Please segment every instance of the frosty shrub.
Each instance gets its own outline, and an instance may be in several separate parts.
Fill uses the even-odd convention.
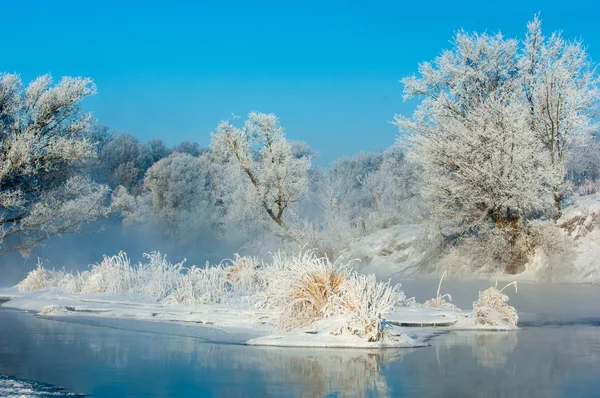
[[[260,261],[256,257],[242,256],[236,253],[233,260],[229,260],[229,264],[225,267],[227,280],[235,287],[235,290],[245,292],[249,294],[256,293],[264,287],[264,276]]]
[[[44,289],[57,288],[61,279],[60,275],[60,271],[48,270],[44,268],[39,262],[37,268],[29,272],[24,280],[18,283],[16,286],[20,292],[26,292]]]
[[[210,304],[223,303],[228,290],[228,282],[226,279],[226,273],[221,265],[211,267],[207,264],[205,268],[199,268],[194,266],[188,270],[186,275],[177,280],[177,284],[173,289],[165,298],[163,302],[168,305],[175,305],[184,304],[188,305],[199,304]]]
[[[473,317],[477,325],[492,326],[517,326],[518,318],[517,312],[514,307],[508,305],[509,297],[502,292],[509,286],[514,284],[516,292],[517,287],[516,282],[512,282],[500,290],[495,287],[491,287],[484,291],[479,293],[479,299],[473,303]]]
[[[498,270],[512,274],[523,272],[527,265],[531,263],[536,255],[543,255],[544,260],[540,263],[538,258],[535,272],[546,278],[563,273],[568,270],[570,262],[569,258],[574,248],[571,239],[566,235],[565,231],[552,222],[544,221],[533,221],[514,229],[490,229],[476,238],[472,237],[464,240],[462,246],[459,250],[467,261],[477,268],[493,272]],[[559,268],[563,268],[562,273]]]
[[[336,311],[332,306],[332,298],[340,293],[340,289],[350,273],[347,264],[332,263],[327,257],[318,257],[314,251],[306,250],[295,256],[288,256],[280,252],[276,253],[273,257],[273,262],[269,269],[270,274],[266,290],[261,294],[264,307],[278,309],[282,311],[279,328],[286,330],[309,325],[316,319],[332,314]]]
[[[341,287],[339,296],[335,301],[335,311],[342,315],[350,315],[350,319],[340,332],[345,332],[365,338],[371,342],[382,340],[385,329],[385,322],[383,316],[396,305],[405,300],[405,296],[399,284],[393,286],[389,282],[378,282],[374,275],[362,275],[352,272]]]
[[[399,285],[392,286],[389,282],[377,282],[374,275],[365,276],[349,271],[349,264],[331,263],[327,257],[319,257],[310,249],[295,256],[287,256],[278,252],[274,257],[273,263],[268,269],[269,276],[267,289],[261,294],[264,306],[280,310],[281,314],[277,325],[280,330],[289,330],[310,325],[316,320],[330,316],[347,316],[347,323],[336,332],[354,334],[372,341],[380,340],[384,332],[384,314],[394,306],[404,301],[405,297]]]
[[[512,229],[491,229],[475,237],[471,237],[464,240],[464,247],[462,251],[465,255],[470,257],[470,262],[477,268],[492,271],[500,271],[511,274],[516,274],[524,271],[526,263],[528,262],[535,251],[534,243],[529,234],[525,231],[516,231]]]
[[[540,279],[545,280],[552,280],[557,277],[569,274],[572,270],[575,247],[573,240],[569,237],[564,229],[551,222],[534,221],[529,223],[527,231],[530,237],[534,250],[534,254],[537,258],[537,264],[530,264]],[[533,263],[534,259],[530,257],[530,263]]]

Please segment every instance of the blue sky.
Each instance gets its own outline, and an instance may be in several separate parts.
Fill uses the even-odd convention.
[[[56,79],[63,75],[92,76],[98,87],[98,95],[86,102],[100,122],[116,130],[129,132],[143,139],[162,137],[170,145],[186,139],[208,145],[211,132],[220,120],[234,114],[243,116],[252,110],[276,113],[290,138],[306,141],[322,154],[318,163],[325,164],[341,156],[354,154],[362,150],[379,150],[393,144],[397,129],[389,123],[395,113],[410,114],[413,104],[402,102],[402,87],[398,80],[415,72],[419,62],[432,59],[449,46],[453,33],[459,29],[494,32],[499,30],[509,37],[523,37],[526,22],[540,10],[546,34],[561,29],[568,38],[583,38],[593,59],[600,60],[600,31],[596,26],[600,8],[594,1],[464,1],[460,2],[404,1],[254,1],[250,2],[214,1],[36,1],[15,0],[3,2],[0,16],[4,38],[0,55],[0,71],[20,73],[25,82],[49,71]]]

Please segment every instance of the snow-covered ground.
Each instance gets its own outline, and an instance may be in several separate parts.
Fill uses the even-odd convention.
[[[421,225],[410,225],[397,225],[374,232],[361,238],[343,252],[343,258],[361,260],[353,266],[363,273],[373,273],[383,279],[398,276],[405,278],[425,277],[438,278],[443,271],[441,265],[445,254],[438,251],[422,237],[424,229]],[[554,280],[575,283],[600,283],[600,192],[590,195],[580,196],[576,193],[564,208],[562,216],[557,223],[572,240],[574,253],[570,261],[569,268],[556,273]],[[499,273],[491,273],[485,270],[474,270],[467,265],[452,277],[463,279],[485,279],[510,281],[514,280],[534,282],[538,282],[545,270],[542,269],[545,265],[543,256],[535,256],[526,266],[524,272],[516,275],[510,275]]]
[[[515,330],[515,325],[477,325],[470,312],[453,308],[433,308],[412,303],[408,306],[398,305],[381,315],[383,332],[380,340],[372,341],[347,331],[346,326],[351,319],[352,315],[324,317],[307,326],[281,332],[276,326],[279,314],[277,310],[217,304],[171,306],[139,295],[106,293],[89,295],[61,293],[54,288],[28,292],[19,292],[14,288],[0,290],[0,297],[12,298],[1,305],[5,307],[33,312],[39,316],[71,322],[148,332],[195,337],[209,342],[275,346],[382,348],[386,347],[407,348],[427,345],[426,340],[438,334],[440,330],[459,329]]]

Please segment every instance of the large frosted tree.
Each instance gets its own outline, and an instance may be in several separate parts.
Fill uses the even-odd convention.
[[[562,178],[565,174],[565,167],[569,152],[573,146],[588,143],[598,128],[597,120],[600,92],[598,88],[598,78],[593,65],[581,41],[569,41],[563,38],[560,32],[555,32],[549,37],[543,37],[540,20],[537,16],[527,25],[528,31],[524,44],[524,49],[518,61],[526,100],[530,114],[530,124],[538,139],[543,145],[549,159],[556,174]],[[557,184],[552,187],[556,210],[556,217],[561,215],[561,202],[569,188],[564,184]]]
[[[108,208],[104,205],[108,191],[106,186],[96,184],[88,178],[77,173],[79,164],[94,156],[94,145],[89,139],[92,119],[90,114],[83,112],[80,105],[83,99],[95,93],[95,87],[91,79],[66,77],[55,85],[49,75],[41,76],[24,88],[19,76],[12,74],[0,74],[0,254],[17,251],[27,254],[38,244],[51,236],[79,232],[82,224],[93,221],[108,214]]]
[[[285,217],[290,206],[302,199],[308,185],[308,172],[311,162],[310,154],[295,152],[292,143],[284,137],[284,131],[275,115],[251,112],[243,127],[236,127],[231,120],[221,122],[212,137],[211,147],[215,154],[230,170],[228,174],[231,190],[227,196],[229,217],[252,219],[258,222],[266,218],[282,227],[287,227]]]
[[[519,222],[551,206],[551,193],[549,188],[552,184],[554,175],[548,164],[543,147],[529,128],[526,107],[518,101],[512,101],[503,96],[491,96],[469,111],[467,122],[455,119],[445,120],[426,132],[412,138],[413,147],[409,157],[421,165],[423,182],[422,194],[429,202],[432,215],[447,223],[459,232],[476,231],[492,222],[496,227],[517,229]]]
[[[529,33],[522,49],[517,41],[497,35],[457,33],[452,46],[433,61],[419,65],[419,75],[403,79],[405,99],[417,98],[422,100],[411,118],[396,115],[395,120],[407,141],[413,145],[412,158],[423,170],[423,193],[430,205],[434,216],[449,221],[462,232],[479,228],[487,220],[499,226],[516,225],[517,221],[537,215],[560,215],[560,201],[564,194],[564,162],[566,153],[573,143],[592,132],[594,127],[593,118],[597,105],[596,78],[581,44],[565,42],[557,33],[547,40],[541,36],[539,19],[529,23]],[[558,211],[552,212],[552,202]]]

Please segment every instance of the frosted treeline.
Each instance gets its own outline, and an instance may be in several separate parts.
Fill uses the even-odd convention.
[[[144,143],[130,134],[114,133],[96,123],[81,107],[81,101],[97,90],[89,78],[65,78],[55,85],[49,76],[40,77],[25,88],[17,74],[0,74],[0,254],[17,251],[28,255],[35,246],[51,236],[79,232],[83,225],[114,212],[131,232],[150,230],[185,247],[207,238],[258,246],[264,251],[288,247],[312,247],[333,259],[370,233],[399,224],[424,224],[424,244],[447,254],[443,266],[448,269],[485,267],[511,273],[521,272],[534,256],[548,258],[548,264],[557,264],[571,254],[572,241],[556,223],[572,195],[589,195],[598,191],[600,148],[598,141],[598,76],[582,42],[566,40],[559,32],[544,37],[538,16],[528,23],[524,38],[508,38],[500,34],[458,32],[448,48],[432,61],[419,64],[417,74],[402,80],[405,98],[419,101],[413,116],[395,115],[400,134],[396,143],[386,150],[339,159],[326,168],[313,165],[317,153],[308,144],[289,140],[279,119],[271,113],[251,112],[243,119],[236,117],[216,123],[209,149],[189,141],[170,147],[157,138]]]

